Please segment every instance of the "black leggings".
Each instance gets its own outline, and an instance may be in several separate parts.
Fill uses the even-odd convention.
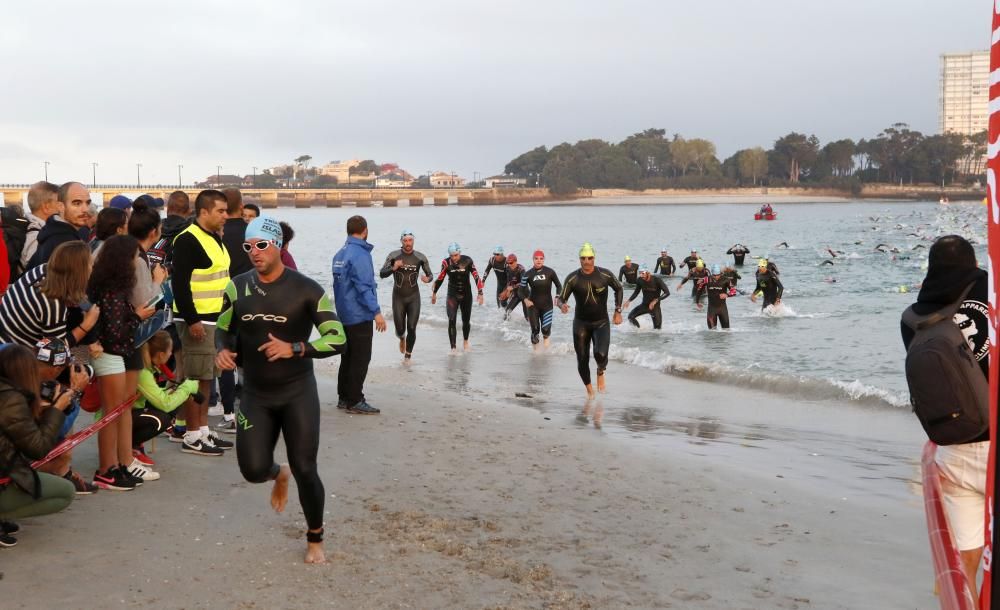
[[[651,315],[653,320],[653,325],[654,329],[660,329],[662,324],[662,313],[659,301],[651,312],[650,310],[648,302],[643,302],[629,313],[628,318],[629,322],[638,329],[639,325],[637,318],[644,315]]]
[[[309,530],[322,528],[325,493],[323,484],[318,474],[317,461],[320,419],[319,401],[315,377],[311,376],[290,382],[268,393],[257,393],[244,385],[237,425],[237,459],[243,477],[250,483],[262,483],[275,479],[280,467],[274,460],[274,451],[279,435],[283,433],[289,465],[297,486],[299,498]],[[252,379],[252,372],[248,371],[247,379]]]
[[[399,296],[394,291],[392,305],[396,336],[400,338],[406,337],[406,346],[405,350],[407,354],[412,353],[415,344],[416,330],[421,308],[420,294],[416,293],[406,296]]]
[[[531,328],[531,342],[536,345],[539,340],[539,332],[546,338],[550,337],[553,318],[553,308],[551,304],[544,309],[539,309],[538,305],[528,308],[527,313],[528,320]]]
[[[598,375],[602,375],[607,366],[610,343],[610,325],[607,319],[596,322],[590,322],[574,319],[573,326],[574,347],[577,357],[578,371],[582,380],[585,385],[591,385],[591,377],[589,365],[591,347],[593,343],[594,357],[597,364]]]
[[[472,298],[470,294],[462,298],[448,296],[446,306],[448,318],[448,332],[451,346],[454,350],[457,345],[457,320],[458,310],[461,308],[463,336],[464,340],[468,340],[470,335],[471,327],[470,323],[472,307]]]
[[[718,324],[724,329],[730,328],[728,309],[727,305],[724,303],[718,307],[710,307],[707,314],[708,329],[714,329]]]
[[[142,444],[158,435],[166,429],[174,419],[173,413],[167,413],[151,407],[147,407],[140,410],[134,410],[132,413],[132,439],[133,447],[137,447]]]

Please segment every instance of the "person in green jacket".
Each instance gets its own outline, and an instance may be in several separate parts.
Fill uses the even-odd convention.
[[[139,397],[134,405],[132,438],[134,447],[138,447],[161,433],[172,423],[176,410],[193,398],[198,402],[199,385],[197,380],[189,379],[173,387],[163,388],[157,382],[157,373],[169,360],[173,351],[172,339],[167,331],[159,331],[143,345],[144,368],[139,372],[138,385]],[[143,467],[150,473],[143,480],[156,480],[161,476],[147,465]]]

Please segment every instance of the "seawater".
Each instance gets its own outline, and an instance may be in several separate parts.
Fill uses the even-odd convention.
[[[751,248],[739,287],[748,294],[753,288],[756,256],[766,256],[778,265],[785,288],[783,309],[765,313],[745,295],[730,298],[731,331],[708,331],[704,314],[693,308],[689,284],[677,291],[680,275],[667,279],[673,295],[663,303],[664,328],[654,332],[649,316],[642,318],[643,329],[634,329],[626,322],[613,328],[611,357],[615,365],[642,367],[656,372],[815,400],[851,401],[866,405],[905,407],[908,403],[903,367],[904,353],[899,334],[900,312],[916,299],[917,286],[925,274],[927,251],[935,237],[950,233],[961,234],[975,243],[980,260],[985,260],[986,209],[980,204],[857,202],[777,205],[778,221],[753,221],[754,204],[531,206],[303,209],[281,208],[267,212],[292,224],[297,234],[290,248],[301,270],[330,289],[330,259],[345,239],[345,219],[358,212],[368,219],[376,272],[404,229],[416,234],[416,248],[426,254],[436,276],[450,241],[458,242],[482,272],[495,245],[501,245],[530,268],[532,251],[542,249],[561,279],[578,266],[577,251],[583,241],[594,243],[598,264],[617,273],[625,255],[651,267],[663,247],[679,262],[695,247],[708,265],[732,261],[724,252],[737,241]],[[473,308],[473,343],[497,342],[528,348],[529,330],[518,309],[506,323],[493,303],[494,281],[492,274],[485,290],[486,306]],[[416,353],[448,349],[443,298],[431,306],[429,285],[425,285]],[[571,360],[571,315],[555,315],[553,352]],[[379,280],[379,298],[391,330],[391,279]]]

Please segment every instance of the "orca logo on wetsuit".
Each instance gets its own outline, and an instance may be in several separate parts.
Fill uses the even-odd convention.
[[[267,314],[244,314],[241,318],[242,321],[249,321],[260,320],[269,322],[284,323],[288,321],[286,316]]]

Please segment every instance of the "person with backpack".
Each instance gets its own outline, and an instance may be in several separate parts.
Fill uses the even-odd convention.
[[[988,375],[989,367],[988,274],[978,267],[973,246],[961,236],[949,235],[937,239],[929,250],[928,270],[915,303],[903,314],[901,329],[903,342],[907,349],[906,372],[912,405],[930,440],[938,444],[935,460],[940,470],[942,495],[950,527],[960,553],[971,593],[976,597],[976,579],[983,551],[986,475],[989,450]]]
[[[23,234],[19,231],[23,225],[4,222],[4,236],[8,251],[9,260],[14,254],[18,257],[15,265],[11,259],[11,281],[16,280],[27,270],[29,262],[37,250],[39,233],[49,218],[62,212],[62,205],[58,199],[58,185],[45,181],[40,181],[31,186],[27,195],[27,200],[29,209],[26,215]]]

